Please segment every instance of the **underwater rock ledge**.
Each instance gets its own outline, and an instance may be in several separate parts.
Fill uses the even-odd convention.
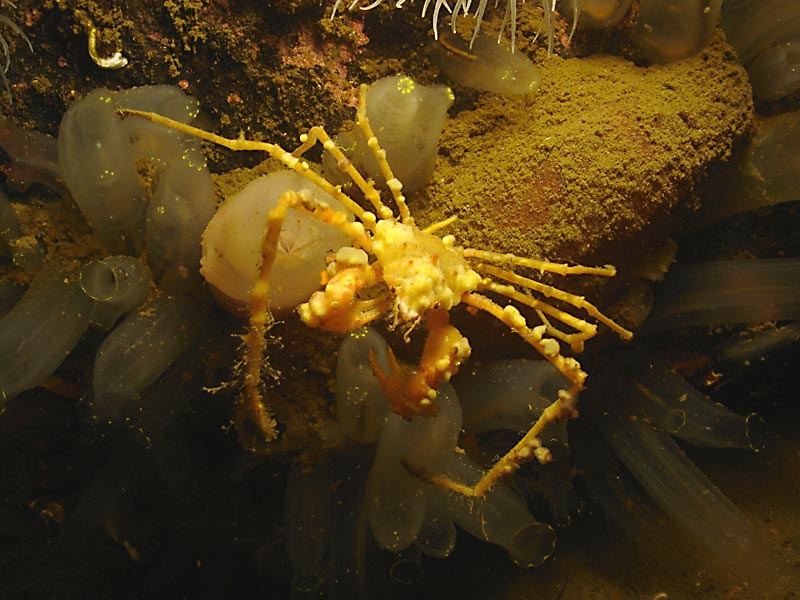
[[[427,223],[455,213],[459,218],[450,231],[465,245],[557,260],[566,258],[589,265],[613,262],[622,269],[651,250],[652,240],[662,240],[697,207],[691,192],[712,166],[728,159],[735,144],[750,133],[753,105],[752,94],[744,69],[737,63],[730,47],[718,33],[711,45],[698,56],[667,65],[642,68],[619,57],[600,55],[577,59],[553,58],[540,65],[543,80],[538,95],[510,98],[482,94],[475,110],[462,113],[447,122],[440,144],[440,158],[426,199],[413,204],[418,223]]]

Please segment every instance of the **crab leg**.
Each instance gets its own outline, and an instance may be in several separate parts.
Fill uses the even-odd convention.
[[[538,317],[547,328],[548,334],[570,345],[570,348],[575,352],[582,352],[584,348],[583,342],[587,339],[590,339],[594,334],[584,339],[581,332],[569,334],[563,331],[551,324],[549,320],[541,310],[535,309]]]
[[[562,301],[584,311],[614,331],[624,340],[630,340],[633,336],[632,332],[619,325],[612,319],[603,314],[595,305],[587,301],[584,297],[569,293],[554,287],[517,274],[511,271],[488,265],[481,264],[474,267],[479,273],[485,273],[497,278],[535,291],[547,297]],[[567,314],[562,311],[550,312],[539,306],[546,313],[579,330],[584,331],[584,329],[562,318],[558,313]],[[533,307],[538,308],[519,298],[513,298]],[[583,340],[593,337],[593,333]],[[588,269],[592,267],[580,267]]]
[[[182,133],[216,144],[234,151],[261,151],[267,153],[286,167],[300,174],[330,194],[363,222],[366,228],[371,230],[375,222],[374,215],[366,211],[341,190],[341,186],[335,186],[324,177],[311,170],[308,163],[278,145],[265,142],[247,140],[242,137],[234,139],[224,137],[155,113],[130,109],[118,109],[120,115],[139,117]],[[336,145],[321,127],[314,127],[312,135],[306,134],[300,135],[301,145],[295,153],[305,148],[310,140],[322,140],[324,148],[335,156]]]
[[[413,219],[402,191],[402,183],[395,176],[387,160],[385,151],[381,148],[367,117],[366,112],[366,94],[368,86],[362,84],[359,89],[359,103],[356,120],[358,126],[362,131],[368,146],[376,160],[383,176],[397,206],[401,222],[406,223],[412,223]],[[384,212],[379,211],[378,216],[382,219],[393,218],[392,212],[388,207],[384,207]]]
[[[277,246],[282,226],[289,206],[296,201],[296,194],[287,191],[281,197],[277,206],[271,210],[268,216],[268,226],[261,245],[262,259],[259,274],[250,291],[250,326],[243,338],[246,346],[246,352],[244,360],[244,388],[241,396],[236,404],[236,421],[240,441],[244,447],[254,451],[254,439],[248,439],[251,432],[244,430],[244,423],[252,424],[266,442],[277,439],[277,423],[271,410],[265,403],[260,390],[262,382],[262,363],[265,353],[266,345],[265,336],[273,321],[268,305],[269,282],[272,269],[277,252]]]
[[[497,293],[526,306],[534,309],[547,327],[549,333],[554,336],[569,344],[573,352],[581,352],[583,348],[583,342],[595,336],[598,328],[593,324],[589,323],[555,307],[548,303],[525,294],[510,285],[499,284],[493,281],[483,281],[480,289]],[[576,330],[576,333],[567,334],[552,327],[544,317],[545,313]]]
[[[361,191],[374,208],[377,214],[383,218],[387,215],[392,216],[391,210],[383,204],[379,192],[372,183],[366,180],[350,161],[322,127],[312,127],[306,135],[301,136],[301,145],[291,154],[298,158],[318,142],[322,143],[323,148],[335,159],[339,170],[348,175]],[[371,231],[376,219],[364,218],[368,213],[364,212],[359,217]]]
[[[521,440],[492,466],[474,486],[467,486],[441,474],[431,474],[424,472],[416,465],[405,465],[409,471],[429,481],[470,497],[483,497],[498,480],[513,473],[524,463],[534,458],[544,463],[548,462],[551,458],[549,451],[541,444],[539,436],[544,428],[550,423],[572,417],[576,414],[574,404],[587,376],[575,359],[561,356],[557,340],[542,337],[547,328],[543,325],[533,328],[528,327],[525,319],[515,307],[510,305],[503,307],[486,297],[475,293],[467,293],[461,300],[466,304],[488,313],[507,325],[519,336],[538,351],[566,377],[572,384],[568,389],[560,391],[556,400],[545,409]]]
[[[610,264],[603,267],[589,267],[581,265],[569,265],[562,263],[557,263],[513,255],[469,248],[465,248],[463,253],[466,258],[475,258],[486,261],[530,268],[542,272],[547,272],[562,275],[576,275],[580,274],[606,276],[611,277],[616,276],[616,268]]]
[[[457,220],[457,216],[453,215],[447,218],[429,225],[420,231],[424,233],[428,233],[432,234],[437,232],[447,227]]]
[[[269,307],[270,278],[277,252],[280,235],[288,208],[292,208],[338,228],[351,237],[356,244],[370,249],[371,239],[360,223],[349,222],[345,213],[333,210],[324,203],[319,203],[311,194],[289,190],[282,194],[277,205],[269,212],[266,231],[262,240],[261,249],[262,259],[258,275],[250,290],[249,330],[243,337],[246,348],[244,359],[244,385],[242,395],[236,404],[236,419],[240,440],[244,447],[254,450],[256,435],[268,442],[277,438],[276,422],[272,412],[265,402],[262,393],[262,367],[266,351],[266,334],[273,322]],[[246,423],[252,425],[256,434],[245,428]]]

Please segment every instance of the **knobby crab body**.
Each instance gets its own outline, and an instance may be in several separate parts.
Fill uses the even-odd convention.
[[[376,222],[371,236],[362,242],[377,259],[369,265],[367,253],[337,252],[337,259],[328,267],[328,273],[332,275],[323,291],[315,292],[309,301],[299,307],[300,316],[306,324],[345,334],[354,329],[354,323],[341,324],[338,320],[326,320],[338,310],[348,310],[352,307],[342,305],[342,300],[349,295],[352,303],[358,291],[379,281],[384,283],[393,298],[390,303],[397,322],[417,323],[429,309],[449,310],[460,303],[465,293],[477,290],[482,278],[469,264],[463,255],[463,248],[454,248],[455,239],[451,236],[440,237],[420,229],[410,220],[405,224],[390,218]]]
[[[300,211],[347,234],[352,244],[338,250],[323,274],[323,287],[297,308],[306,325],[344,334],[389,314],[392,327],[401,327],[406,339],[423,319],[428,332],[420,361],[415,367],[403,366],[389,353],[389,373],[385,373],[371,356],[371,365],[394,412],[407,419],[435,415],[438,388],[455,374],[471,352],[469,341],[449,321],[449,311],[461,303],[473,312],[485,312],[502,322],[563,374],[569,382],[516,445],[495,463],[473,487],[454,481],[444,474],[427,472],[424,465],[405,465],[412,473],[466,495],[484,496],[495,482],[534,457],[545,463],[551,458],[548,450],[540,444],[539,435],[547,424],[576,415],[575,404],[587,376],[576,359],[561,355],[561,342],[579,353],[598,327],[553,304],[551,300],[582,310],[627,340],[633,335],[584,299],[516,272],[520,269],[565,276],[578,274],[614,276],[615,268],[561,264],[458,246],[452,235],[437,235],[453,221],[453,217],[421,229],[415,223],[402,192],[402,184],[394,175],[366,116],[366,86],[362,86],[356,122],[379,166],[397,213],[382,200],[380,191],[360,173],[321,126],[301,136],[301,145],[291,153],[274,144],[237,139],[229,139],[150,113],[123,111],[126,115],[142,117],[231,149],[264,151],[329,194],[355,216],[356,220],[315,198],[308,190],[286,190],[269,216],[261,247],[260,272],[250,291],[250,326],[245,336],[244,381],[236,418],[239,431],[256,430],[266,442],[276,438],[275,422],[263,389],[263,367],[266,351],[265,335],[272,322],[269,310],[270,276],[287,210]],[[319,142],[362,193],[373,210],[367,210],[338,187],[311,169],[301,156]],[[532,326],[516,306],[527,307],[540,321]]]
[[[482,277],[469,266],[460,249],[454,247],[455,240],[452,236],[440,237],[431,233],[420,231],[414,223],[398,223],[392,220],[386,220],[376,224],[376,238],[372,248],[382,269],[385,282],[395,296],[396,309],[401,320],[412,321],[421,317],[430,308],[448,311],[461,301],[465,293],[476,290]]]

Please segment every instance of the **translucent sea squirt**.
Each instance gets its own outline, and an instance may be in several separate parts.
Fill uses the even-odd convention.
[[[442,36],[439,43],[432,45],[432,58],[453,82],[463,86],[504,95],[524,95],[534,93],[539,87],[540,75],[538,70],[527,56],[520,52],[512,52],[508,45],[499,44],[497,40],[487,35],[478,35],[470,51],[467,42],[455,36],[447,34]]]
[[[217,300],[229,311],[237,313],[250,303],[250,289],[257,276],[261,260],[261,245],[270,210],[277,205],[280,195],[289,190],[310,192],[319,201],[324,201],[336,210],[345,210],[339,203],[321,189],[294,172],[282,171],[252,181],[241,191],[226,201],[211,220],[203,235],[202,246],[201,273],[213,287]],[[349,238],[336,229],[300,212],[290,210],[282,228],[271,280],[270,307],[278,313],[290,311],[309,297],[312,292],[320,287],[320,274],[325,268],[325,258],[327,253],[349,244]]]

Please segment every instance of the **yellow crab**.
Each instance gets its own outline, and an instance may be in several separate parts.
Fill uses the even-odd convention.
[[[271,143],[225,138],[155,114],[131,110],[120,111],[126,116],[137,116],[230,149],[263,151],[325,190],[357,217],[352,222],[344,212],[334,210],[305,191],[286,191],[268,217],[268,226],[263,238],[261,271],[250,292],[250,326],[245,337],[246,347],[243,394],[236,419],[252,420],[268,442],[276,437],[275,421],[261,392],[266,330],[271,322],[268,303],[270,275],[282,226],[288,208],[303,212],[346,233],[353,245],[340,249],[323,275],[324,287],[297,308],[301,318],[307,325],[345,334],[390,312],[394,326],[403,326],[406,338],[423,318],[428,331],[422,356],[416,368],[403,367],[390,355],[391,373],[384,373],[372,357],[371,363],[394,412],[408,419],[435,415],[437,388],[454,374],[471,352],[468,340],[449,322],[449,311],[458,304],[488,313],[505,324],[558,369],[570,381],[517,444],[498,460],[474,486],[466,486],[438,473],[427,473],[417,465],[406,465],[412,473],[466,495],[481,498],[497,480],[514,472],[520,465],[534,457],[545,463],[551,458],[537,437],[548,423],[575,415],[575,403],[587,376],[576,359],[562,356],[560,340],[579,353],[585,341],[595,336],[598,327],[522,290],[529,290],[580,309],[627,340],[633,335],[584,299],[514,272],[515,267],[561,275],[585,274],[615,276],[615,267],[573,266],[458,246],[452,235],[438,236],[438,232],[454,221],[453,217],[420,229],[415,223],[402,192],[402,184],[394,175],[366,116],[365,86],[361,86],[357,123],[380,167],[398,213],[385,204],[378,189],[357,170],[321,126],[314,127],[300,137],[301,145],[291,153]],[[373,211],[366,210],[338,187],[310,169],[302,155],[320,142],[373,206]],[[502,305],[484,294],[489,293],[533,309],[542,323],[532,327],[512,302]],[[571,328],[570,334],[550,324],[551,318]]]

